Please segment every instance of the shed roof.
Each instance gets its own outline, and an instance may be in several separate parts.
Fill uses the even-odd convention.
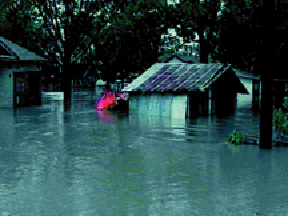
[[[9,60],[28,61],[43,62],[47,62],[48,60],[24,48],[17,44],[13,43],[13,42],[2,37],[0,37],[0,60],[5,60],[3,61]]]
[[[219,79],[223,80],[229,84],[228,87],[235,87],[238,93],[250,94],[236,75],[230,65],[226,65],[218,63],[204,64],[171,63],[156,63],[144,73],[136,79],[130,84],[121,90],[126,92],[133,91],[149,92],[153,91],[157,92],[172,91],[177,92],[182,91],[193,91],[198,90],[205,91],[205,89],[210,87],[215,81]],[[226,76],[222,75],[226,73]]]

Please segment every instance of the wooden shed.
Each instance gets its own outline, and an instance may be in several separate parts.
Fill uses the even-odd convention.
[[[24,106],[37,105],[41,105],[41,92],[40,88],[41,69],[41,65],[46,64],[48,60],[31,52],[17,44],[14,43],[2,37],[0,37],[0,94],[0,108],[13,108]]]
[[[202,64],[174,63],[156,63],[143,74],[126,87],[122,89],[122,92],[128,92],[130,102],[132,97],[137,95],[143,96],[143,95],[152,97],[157,94],[162,96],[167,95],[172,98],[180,96],[183,98],[177,102],[179,103],[184,104],[185,110],[180,111],[185,113],[186,118],[193,116],[205,115],[209,113],[218,114],[222,113],[224,114],[234,111],[237,105],[237,93],[250,94],[236,75],[231,65],[226,65],[218,63]]]

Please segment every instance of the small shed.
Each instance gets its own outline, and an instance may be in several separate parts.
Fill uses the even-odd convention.
[[[174,63],[156,63],[143,74],[126,87],[122,89],[122,92],[129,92],[129,101],[136,95],[153,97],[158,94],[159,95],[172,98],[181,96],[183,98],[177,101],[186,109],[179,112],[185,113],[186,118],[193,116],[205,115],[209,113],[224,113],[233,112],[237,105],[237,93],[250,94],[236,75],[231,65],[226,65],[218,63],[202,64]],[[129,107],[134,106],[129,104]]]
[[[0,104],[0,108],[14,108],[23,106],[36,105],[41,105],[41,92],[40,88],[41,76],[41,65],[46,64],[47,60],[46,59],[31,52],[17,44],[13,42],[2,37],[0,37]]]

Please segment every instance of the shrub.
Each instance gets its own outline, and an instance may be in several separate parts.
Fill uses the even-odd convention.
[[[237,145],[241,143],[245,143],[243,142],[245,141],[247,136],[243,133],[242,133],[239,131],[233,131],[231,136],[228,136],[228,141],[229,141],[236,144]]]
[[[285,135],[288,135],[288,119],[287,121],[288,113],[286,112],[282,112],[284,111],[280,108],[278,109],[274,109],[273,112],[273,126],[283,134],[281,137],[283,141]],[[246,136],[245,134],[238,131],[233,131],[232,135],[228,136],[228,141],[233,142],[231,143],[239,144],[244,142],[246,138]],[[283,107],[287,112],[288,108],[288,97],[285,97],[284,104],[283,102]]]
[[[287,112],[282,112],[284,111],[280,108],[278,109],[274,109],[273,112],[273,126],[275,126],[283,135],[287,135],[288,133],[288,129],[287,127],[288,123],[287,116]],[[288,98],[286,97],[285,96],[285,100],[283,104],[283,108],[287,110],[288,108]],[[283,139],[283,136],[282,137]]]

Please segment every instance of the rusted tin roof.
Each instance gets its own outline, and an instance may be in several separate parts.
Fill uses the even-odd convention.
[[[143,74],[136,79],[130,84],[126,87],[121,90],[125,92],[134,91],[149,92],[153,91],[157,92],[174,91],[193,91],[198,90],[205,91],[206,88],[208,88],[226,72],[230,74],[226,82],[230,82],[230,87],[232,80],[232,85],[236,86],[237,93],[243,93],[247,94],[249,92],[247,90],[235,74],[235,73],[230,67],[230,65],[226,66],[220,63],[202,64],[170,63],[156,63]]]
[[[24,48],[17,44],[13,43],[13,42],[2,37],[0,37],[0,60],[11,60],[30,61],[36,61],[47,62],[48,60],[43,57],[39,56],[32,52]]]

